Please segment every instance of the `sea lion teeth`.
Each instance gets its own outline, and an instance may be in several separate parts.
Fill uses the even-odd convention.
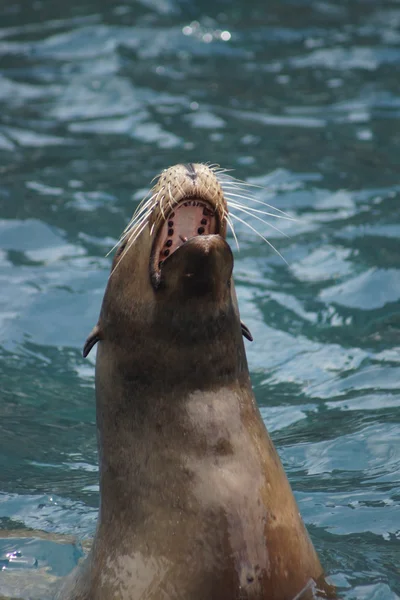
[[[203,213],[206,216],[211,216],[211,217],[215,215],[214,211],[208,208],[204,208]]]

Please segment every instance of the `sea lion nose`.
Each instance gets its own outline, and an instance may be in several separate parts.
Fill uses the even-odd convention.
[[[193,163],[188,163],[184,165],[184,166],[186,170],[186,174],[193,182],[194,183],[196,181],[197,177],[197,173],[195,167]]]

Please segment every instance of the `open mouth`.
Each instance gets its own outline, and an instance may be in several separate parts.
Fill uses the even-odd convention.
[[[197,236],[215,234],[219,233],[219,220],[215,209],[207,201],[197,198],[185,198],[175,206],[173,210],[167,214],[165,220],[159,229],[153,246],[152,259],[152,270],[154,274],[159,275],[163,264],[176,250],[191,238]]]

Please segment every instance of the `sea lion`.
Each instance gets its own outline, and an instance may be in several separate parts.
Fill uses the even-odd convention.
[[[229,208],[214,170],[202,164],[187,164],[163,171],[152,191],[129,226],[114,259],[99,318],[84,347],[84,357],[97,341],[96,390],[100,486],[100,511],[93,547],[85,563],[70,579],[59,596],[64,600],[291,600],[307,595],[322,573],[321,566],[301,518],[283,467],[262,421],[251,386],[242,335],[252,337],[240,320],[232,276],[233,255],[225,239]]]

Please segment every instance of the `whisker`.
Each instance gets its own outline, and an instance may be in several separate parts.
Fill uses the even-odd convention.
[[[182,184],[178,179],[174,188],[168,180],[162,185],[159,174],[152,180],[155,184],[139,203],[130,221],[121,235],[119,240],[107,254],[107,257],[121,243],[128,239],[127,248],[110,275],[111,276],[126,254],[146,227],[153,221],[150,230],[151,237],[160,223],[166,220],[166,215],[175,208],[176,201],[172,193],[172,187],[177,198],[185,195]],[[232,169],[223,168],[215,163],[205,163],[206,167],[212,171],[218,179],[225,197],[228,207],[245,214],[253,218],[283,235],[289,237],[286,233],[262,217],[265,217],[295,221],[294,217],[260,199],[253,197],[247,188],[255,188],[266,191],[270,197],[272,193],[259,185],[240,180],[230,174]],[[287,264],[286,260],[273,244],[254,227],[236,214],[229,213],[222,204],[223,218],[231,231],[238,251],[240,247],[233,220],[241,222],[268,244],[282,259]],[[209,196],[212,182],[208,181],[202,190],[202,195]],[[151,217],[156,207],[158,207],[156,220]],[[218,196],[212,199],[219,205]],[[251,204],[259,204],[261,208],[256,208]]]
[[[142,225],[138,232],[136,230],[132,236],[133,239],[128,241],[128,245],[126,249],[125,250],[123,255],[109,275],[109,279],[111,277],[123,260],[128,252],[139,236],[148,224],[146,220]]]
[[[125,229],[120,238],[120,242],[121,241],[128,235],[139,225],[145,220],[148,220],[153,211],[153,209],[150,205],[146,210],[136,216],[134,220],[132,220],[128,228]]]
[[[140,210],[143,205],[148,199],[151,193],[152,189],[151,188],[139,202],[135,211],[135,212],[139,210]]]
[[[119,239],[111,249],[107,252],[105,256],[106,258],[116,249],[119,244],[120,244],[121,240]]]
[[[228,201],[229,206],[237,207],[241,207],[245,208],[252,213],[262,214],[266,216],[269,216],[275,218],[291,221],[295,221],[298,220],[294,218],[289,216],[285,216],[277,215],[273,213],[266,211],[261,210],[248,206],[243,205],[236,201],[230,199],[228,195],[226,193],[226,197]]]
[[[227,212],[224,216],[230,228],[236,244],[238,251],[240,251],[239,243],[235,232],[233,223],[228,213]]]
[[[228,186],[235,187],[241,187],[245,188],[254,187],[259,187],[252,184],[246,182],[238,181],[232,178],[229,178],[219,177],[219,181],[222,186],[224,187]],[[258,188],[261,189],[265,189],[263,188]]]
[[[128,240],[128,244],[131,244],[131,238],[134,238],[134,242],[140,234],[145,228],[148,224],[148,221],[144,221],[140,226],[138,225],[136,229],[131,233],[131,235]]]
[[[242,198],[242,199],[251,201],[255,203],[261,204],[269,208],[278,212],[288,219],[295,220],[282,210],[275,207],[274,206],[260,200],[254,198],[250,196],[237,194],[229,191],[225,194],[229,199],[229,196],[234,197]]]
[[[248,223],[236,215],[232,213],[230,213],[231,217],[239,221],[244,225],[248,227],[262,239],[280,256],[285,263],[289,266],[286,260],[282,255],[273,245],[270,241],[261,234],[253,227]]]
[[[180,194],[181,192],[181,194],[182,199],[185,195],[185,193],[181,183],[178,179],[176,182],[179,188]],[[173,206],[171,206],[171,209],[173,209]]]
[[[204,163],[207,167],[215,173],[219,173],[221,170],[221,168],[219,164],[217,163]]]
[[[149,210],[153,208],[153,201],[156,195],[157,194],[153,194],[145,203],[146,197],[142,200],[135,210],[131,219],[128,224],[125,228],[123,232],[124,233],[130,230],[135,222],[141,219],[144,213]]]
[[[144,204],[148,205],[147,204],[150,202],[151,202],[155,195],[155,193],[153,194],[152,195],[150,194],[154,191],[154,188],[151,188],[142,199],[139,203],[135,211],[135,212],[140,211]]]
[[[127,230],[123,232],[118,240],[110,250],[106,253],[105,257],[107,257],[124,241],[127,236],[129,236],[133,229],[139,225],[140,225],[140,222],[133,225]],[[149,210],[147,215],[144,216],[144,220],[148,223],[148,218],[152,211]]]
[[[124,241],[127,236],[133,235],[142,224],[146,225],[149,221],[149,217],[151,214],[152,210],[149,210],[145,216],[141,220],[130,227],[130,229],[124,232],[114,246],[110,249],[106,255],[107,258],[117,247],[119,245]]]
[[[215,168],[212,168],[213,172],[217,175],[220,175],[235,179],[231,176],[229,175],[225,175],[225,174],[233,171],[233,169],[223,168],[218,165],[217,164]]]
[[[150,183],[152,183],[160,178],[162,173],[158,174],[155,176],[153,178]]]
[[[266,190],[266,188],[257,184],[252,183],[242,180],[236,178],[231,175],[226,174],[233,170],[231,169],[226,169],[218,173],[223,175],[220,181],[221,184],[228,183],[230,184],[243,185],[247,187],[254,187],[258,189],[265,190]]]
[[[234,205],[232,204],[233,208],[234,208],[243,212],[247,214],[253,218],[258,220],[268,226],[272,228],[287,238],[291,237],[290,236],[278,228],[267,221],[258,216],[253,214],[246,210],[247,209],[240,205]]]
[[[107,252],[106,257],[108,257],[115,249],[127,236],[131,234],[134,229],[138,227],[141,223],[145,222],[147,223],[151,214],[153,210],[153,202],[155,195],[154,193],[145,203],[146,198],[150,192],[149,192],[138,205],[130,221],[123,231],[119,239],[113,247]]]
[[[141,222],[144,218],[146,218],[150,215],[154,208],[150,205],[135,215],[131,220],[128,227],[124,229],[123,235],[127,233],[132,230],[132,228],[136,226],[136,224]]]
[[[249,191],[246,189],[253,186],[251,184],[247,185],[246,184],[245,182],[236,182],[233,180],[220,180],[220,183],[224,190],[225,189],[233,189],[245,192]],[[269,190],[261,188],[263,191],[272,195],[273,193]]]

